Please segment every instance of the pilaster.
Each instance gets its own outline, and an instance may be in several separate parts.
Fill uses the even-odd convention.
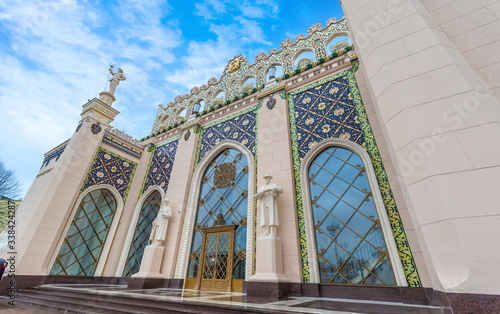
[[[295,202],[293,172],[291,156],[291,146],[287,107],[287,103],[285,99],[285,92],[283,89],[262,98],[262,105],[258,112],[258,141],[257,146],[258,150],[257,171],[257,187],[265,184],[263,177],[267,174],[273,175],[273,182],[283,187],[283,194],[278,198],[279,218],[279,224],[277,235],[281,240],[283,270],[284,276],[282,280],[296,283],[301,282],[301,264],[300,257],[297,212]],[[265,264],[268,257],[257,248],[256,264],[261,263]],[[263,228],[259,226],[261,208],[257,207],[257,235],[263,234]]]
[[[500,158],[490,158],[499,154],[500,144],[493,139],[499,137],[500,104],[437,24],[420,1],[365,1],[343,0],[343,6],[357,53],[365,67],[360,67],[360,71],[364,71],[382,132],[387,140],[388,150],[396,168],[399,181],[430,276],[430,283],[433,288],[449,292],[462,292],[499,294],[500,290],[495,283],[500,279],[500,275],[491,271],[491,265],[500,263],[500,255],[497,250],[493,250],[500,235],[500,214],[494,209],[500,200],[500,188],[495,179],[500,172]]]
[[[88,117],[81,122],[78,129],[69,140],[58,161],[51,161],[41,169],[39,174],[33,183],[20,206],[17,214],[18,220],[17,275],[23,275],[46,276],[50,270],[51,265],[49,265],[59,241],[64,237],[62,233],[67,223],[71,223],[70,217],[86,174],[105,132],[105,126],[100,126],[94,118]]]
[[[194,132],[194,127],[187,127],[179,140],[174,164],[172,169],[170,182],[166,194],[166,198],[170,201],[170,205],[173,214],[169,221],[169,225],[166,238],[161,273],[166,278],[174,278],[179,250],[179,246],[182,235],[185,214],[190,190],[193,171],[196,156],[199,134]],[[186,136],[187,131],[190,135]]]

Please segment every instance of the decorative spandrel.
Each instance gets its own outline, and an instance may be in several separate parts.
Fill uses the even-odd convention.
[[[92,186],[102,184],[108,184],[115,187],[123,198],[125,201],[127,196],[137,164],[129,160],[102,148],[99,148],[92,165],[81,189],[82,193],[86,189]]]
[[[346,149],[338,147],[329,147],[317,156],[309,168],[309,182],[312,204],[320,277],[321,283],[366,284],[375,285],[396,285],[396,283],[388,253],[368,181],[361,158],[354,153]]]
[[[234,279],[245,279],[245,255],[246,245],[248,193],[248,163],[244,155],[234,149],[227,149],[222,152],[209,164],[202,178],[202,182],[198,204],[197,215],[193,235],[187,278],[196,278],[199,267],[202,243],[203,228],[215,226],[235,224],[237,227],[235,231],[235,243],[234,247],[233,276]]]
[[[168,187],[170,181],[170,177],[175,159],[176,152],[178,144],[178,138],[176,138],[172,141],[160,146],[156,148],[149,167],[149,171],[146,178],[143,186],[142,191],[146,191],[151,186],[156,185],[161,187],[166,191]]]

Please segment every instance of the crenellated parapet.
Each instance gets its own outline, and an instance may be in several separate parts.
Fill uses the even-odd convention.
[[[169,102],[166,106],[160,104],[153,125],[152,133],[170,127],[179,125],[193,113],[196,104],[204,101],[206,110],[216,106],[223,105],[250,94],[258,92],[268,83],[266,79],[269,69],[274,66],[281,66],[284,74],[290,74],[295,71],[294,64],[298,57],[304,52],[313,52],[316,60],[327,57],[327,46],[338,36],[350,36],[345,19],[338,21],[331,17],[326,23],[325,29],[319,23],[312,25],[307,31],[307,37],[302,34],[296,37],[295,43],[291,38],[285,39],[280,45],[279,51],[275,48],[271,49],[267,55],[264,51],[256,55],[254,64],[250,64],[245,56],[239,54],[229,61],[220,79],[213,77],[205,84],[198,87],[193,87],[189,93],[175,97],[174,101]],[[252,78],[256,81],[252,89],[244,90],[245,81]],[[215,100],[222,91],[226,94],[220,105]],[[184,114],[184,119],[179,115]]]

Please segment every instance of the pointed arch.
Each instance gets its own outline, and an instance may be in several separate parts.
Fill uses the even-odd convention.
[[[324,151],[330,147],[339,147],[344,148],[354,153],[359,156],[364,164],[369,185],[371,188],[374,204],[380,221],[380,225],[393,269],[395,279],[397,286],[407,286],[406,280],[388,218],[372,164],[369,156],[365,149],[359,145],[351,141],[338,138],[326,139],[314,146],[305,156],[301,163],[300,174],[302,189],[302,195],[304,210],[304,218],[306,233],[306,238],[308,245],[307,249],[311,283],[320,283],[316,237],[313,220],[313,214],[308,176],[309,169],[314,160]]]
[[[255,161],[253,155],[243,144],[230,140],[225,140],[210,150],[201,161],[195,169],[190,189],[188,205],[186,210],[182,232],[179,254],[177,261],[175,275],[175,279],[182,279],[186,278],[188,268],[189,258],[188,254],[191,250],[191,246],[193,237],[193,232],[197,211],[197,205],[200,194],[201,180],[203,175],[213,159],[215,158],[226,149],[231,148],[237,150],[245,156],[247,160],[249,169],[248,173],[247,220],[246,248],[245,275],[246,279],[250,278],[253,268],[253,252],[254,238],[253,236],[255,232],[254,225],[255,202],[253,200],[253,194],[255,190]]]
[[[116,277],[122,277],[125,269],[132,242],[141,212],[143,210],[143,206],[145,202],[153,193],[158,192],[161,198],[160,203],[165,199],[165,191],[160,186],[154,185],[148,188],[139,199],[135,207],[133,215],[131,219],[127,234],[123,247],[119,262],[115,274]]]
[[[116,206],[111,222],[108,226],[105,240],[96,265],[93,271],[93,276],[101,276],[108,257],[113,239],[117,230],[119,220],[122,214],[124,205],[122,197],[116,188],[107,184],[102,184],[89,187],[82,192],[77,199],[68,219],[60,240],[56,248],[53,253],[53,255],[46,271],[49,274],[57,269],[55,264],[61,254],[61,249],[64,243],[67,243],[68,233],[71,227],[75,225],[75,217],[78,212],[84,210],[81,206],[83,200],[94,191],[103,190],[108,192],[113,198]]]

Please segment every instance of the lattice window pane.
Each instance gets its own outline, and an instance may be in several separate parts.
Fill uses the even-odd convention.
[[[318,155],[309,168],[309,181],[315,230],[320,279],[324,283],[396,285],[395,279],[373,200],[363,163],[360,157],[347,149],[336,147],[330,147]]]
[[[116,201],[110,192],[104,189],[100,189],[91,192],[84,196],[80,204],[58,255],[50,273],[52,275],[63,275],[90,276],[94,275],[95,269],[99,260],[116,208]]]
[[[149,195],[142,205],[140,213],[129,251],[125,268],[122,276],[128,277],[138,272],[139,270],[145,248],[148,244],[153,222],[157,215],[161,204],[161,194],[157,191],[155,191]]]
[[[203,174],[197,213],[192,244],[191,248],[190,259],[187,278],[196,278],[198,270],[199,257],[193,257],[193,252],[201,252],[202,227],[212,227],[214,223],[217,219],[217,215],[221,212],[227,224],[238,224],[235,234],[234,257],[241,249],[246,250],[246,224],[248,200],[248,162],[245,156],[238,151],[233,149],[226,149],[214,158]],[[244,272],[235,270],[245,266],[245,257],[241,255],[242,260],[237,263],[233,263],[233,279],[244,279]],[[221,261],[227,262],[227,257]],[[234,173],[230,170],[234,168]],[[224,168],[226,171],[219,170]],[[231,175],[226,176],[227,172]]]

